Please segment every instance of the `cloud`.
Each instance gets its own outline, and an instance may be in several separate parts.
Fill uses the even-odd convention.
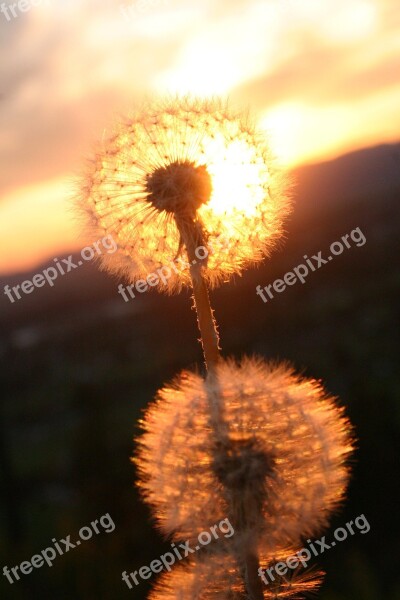
[[[313,42],[301,49],[272,72],[262,77],[256,78],[236,88],[234,92],[235,96],[251,98],[252,105],[260,109],[266,108],[288,100],[298,100],[306,103],[310,106],[324,106],[356,101],[385,91],[389,88],[397,88],[398,80],[396,74],[400,72],[400,54],[388,57],[383,57],[367,66],[363,61],[358,61],[359,52],[349,53],[348,49],[331,47]]]
[[[148,30],[149,13],[127,22],[114,4],[113,10],[107,5],[100,10],[90,3],[82,8],[75,4],[62,10],[58,7],[32,9],[9,23],[0,20],[1,27],[6,33],[0,44],[7,47],[7,59],[1,67],[0,115],[0,161],[3,167],[0,173],[0,187],[3,191],[68,172],[83,153],[89,150],[92,139],[96,139],[114,115],[151,91],[154,75],[172,63],[181,43],[171,35],[154,37],[154,30]]]
[[[303,103],[310,110],[314,107],[340,111],[345,102],[355,110],[365,99],[395,87],[400,65],[400,47],[396,28],[400,21],[396,0],[305,0],[300,3],[290,0],[195,1],[191,0],[148,0],[148,5],[129,0],[118,4],[111,0],[59,0],[48,6],[38,6],[8,22],[0,14],[1,56],[8,55],[1,65],[0,114],[0,185],[3,193],[16,187],[62,175],[75,168],[79,158],[91,149],[91,140],[97,139],[112,117],[154,91],[175,90],[229,93],[243,104],[249,104],[261,112],[289,102]],[[345,131],[349,144],[353,133]],[[129,19],[125,16],[122,7],[128,8]]]

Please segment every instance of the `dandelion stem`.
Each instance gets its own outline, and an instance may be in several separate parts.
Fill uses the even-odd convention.
[[[201,225],[196,219],[174,215],[182,242],[186,247],[189,263],[193,292],[193,296],[206,366],[208,371],[207,384],[209,401],[211,414],[210,418],[216,441],[222,443],[224,447],[229,447],[229,438],[227,425],[224,421],[223,400],[215,367],[220,360],[219,337],[217,327],[209,297],[208,288],[203,273],[206,258],[199,258],[197,249],[207,247]],[[259,564],[258,556],[249,550],[245,550],[238,561],[243,567],[242,576],[247,594],[249,600],[263,600],[263,593],[262,584],[258,574]]]
[[[213,311],[211,307],[207,285],[203,275],[203,270],[206,258],[199,258],[196,252],[199,247],[206,247],[202,234],[200,225],[194,220],[176,218],[177,225],[183,242],[186,248],[190,267],[194,302],[206,366],[209,372],[213,371],[220,359],[219,337]]]
[[[245,584],[249,599],[252,600],[264,600],[263,588],[262,584],[261,579],[258,573],[260,565],[258,556],[254,553],[248,552],[245,556]]]

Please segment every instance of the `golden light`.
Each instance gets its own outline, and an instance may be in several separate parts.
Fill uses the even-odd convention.
[[[52,180],[45,183],[23,187],[14,192],[9,193],[0,205],[0,239],[7,240],[6,249],[0,253],[0,273],[10,273],[16,270],[31,269],[41,261],[48,259],[48,249],[50,244],[54,251],[54,257],[59,253],[70,252],[79,248],[79,243],[73,217],[70,208],[70,183],[66,178]],[[64,217],[60,223],[60,212]],[[10,223],[15,224],[11,228]]]
[[[270,109],[261,119],[260,124],[265,130],[269,136],[274,154],[278,157],[281,162],[287,165],[291,165],[297,161],[300,157],[304,158],[306,144],[310,143],[308,138],[299,139],[298,132],[301,127],[304,109],[300,104],[290,103],[282,104]]]
[[[258,524],[265,518],[262,529],[264,537],[259,544],[259,552],[273,557],[289,544],[298,544],[304,535],[312,535],[328,522],[329,516],[344,496],[349,475],[346,461],[353,448],[349,422],[335,402],[316,380],[299,377],[285,364],[273,365],[261,359],[245,358],[239,363],[229,360],[221,360],[216,368],[218,383],[206,382],[200,374],[186,371],[157,393],[156,400],[147,410],[142,426],[144,433],[140,439],[137,459],[141,472],[141,487],[163,533],[177,539],[194,540],[204,528],[205,523],[214,523],[226,508],[226,496],[221,491],[221,473],[218,468],[219,482],[216,477],[215,464],[220,465],[223,473],[229,472],[231,490],[245,496],[259,490],[259,498],[263,496],[262,520],[252,514],[251,523]],[[216,397],[223,398],[222,420],[228,431],[222,426],[214,430],[210,428],[210,391]],[[234,466],[226,460],[226,444],[236,459]],[[260,532],[252,530],[253,537],[258,536]],[[277,476],[270,478],[271,468]],[[249,510],[257,510],[254,503]],[[244,482],[244,472],[249,480]],[[215,445],[215,436],[220,443]],[[266,485],[260,484],[265,478]]]
[[[215,285],[268,255],[282,232],[282,222],[288,211],[289,204],[285,187],[280,176],[275,173],[267,141],[243,115],[233,113],[223,102],[178,98],[146,107],[125,121],[99,151],[93,166],[84,179],[81,203],[88,214],[96,236],[112,234],[118,246],[118,252],[104,257],[106,267],[135,281],[172,263],[181,251],[181,236],[176,219],[180,209],[189,214],[191,203],[195,202],[197,214],[210,252],[204,274],[208,284]],[[190,285],[190,275],[188,269],[173,272],[166,283],[160,282],[159,286],[171,291],[183,285]],[[210,178],[211,194],[199,201],[199,192],[206,177]]]
[[[254,148],[244,141],[236,140],[224,144],[223,136],[216,140],[211,138],[205,143],[208,160],[207,167],[212,179],[213,191],[209,202],[200,211],[206,220],[212,219],[214,214],[219,216],[225,214],[229,219],[237,212],[247,217],[256,216],[257,207],[264,201],[264,191],[260,183],[264,177],[267,184],[269,175],[262,172],[262,167],[257,158]]]
[[[330,160],[344,151],[352,151],[355,142],[361,147],[366,144],[373,144],[378,134],[382,142],[393,143],[398,139],[398,132],[400,125],[400,115],[392,112],[393,97],[400,101],[400,85],[395,88],[380,91],[372,96],[358,101],[356,110],[345,101],[336,105],[310,106],[301,102],[289,102],[279,104],[265,112],[260,119],[260,126],[266,133],[270,140],[273,153],[278,157],[281,163],[287,166]],[[351,143],[348,137],[349,130],[354,131]],[[387,114],[387,120],[383,122],[381,116]]]
[[[355,43],[359,40],[371,34],[376,27],[378,22],[378,9],[376,4],[370,1],[360,0],[346,3],[340,11],[333,10],[329,19],[322,20],[320,19],[318,25],[322,25],[322,29],[325,39],[329,39],[342,43]]]
[[[2,260],[5,269],[22,268],[34,261],[33,256],[52,257],[57,253],[61,237],[66,250],[71,240],[64,232],[65,210],[61,209],[50,225],[45,208],[40,218],[40,235],[30,237],[29,246],[16,248],[14,240],[23,213],[29,230],[32,200],[23,186],[41,181],[46,194],[50,179],[74,173],[77,162],[90,151],[92,140],[108,121],[110,114],[120,114],[144,95],[172,92],[206,95],[225,94],[244,104],[249,103],[263,115],[263,124],[271,133],[278,156],[289,166],[334,158],[347,152],[383,143],[397,142],[399,138],[399,89],[396,77],[400,48],[395,5],[390,0],[303,0],[256,0],[243,7],[234,2],[216,3],[160,2],[125,2],[118,7],[107,1],[93,11],[91,4],[72,0],[52,6],[39,6],[23,15],[25,45],[36,49],[37,69],[32,77],[25,77],[13,102],[2,104],[6,117],[1,133],[4,167],[2,174],[9,190],[1,195],[5,204],[16,194],[25,196],[24,205],[18,200],[19,212],[2,209],[11,226],[4,231]],[[13,60],[9,71],[25,73],[23,53],[18,50],[18,39],[11,24],[3,41],[10,49]],[[236,186],[231,182],[212,209],[216,212],[229,209],[230,202],[222,196],[234,198]],[[51,161],[36,161],[36,134],[31,134],[30,127],[40,132],[43,151],[53,157]],[[23,170],[19,169],[16,151],[26,154]],[[53,194],[49,190],[46,203],[52,209]],[[46,80],[49,84],[43,97],[43,84]],[[215,173],[215,187],[222,190]],[[54,52],[45,51],[55,43]],[[51,232],[51,228],[60,232],[56,237]],[[240,201],[236,193],[235,206]]]
[[[190,36],[185,36],[182,46],[174,64],[158,74],[155,80],[156,89],[168,92],[173,91],[181,94],[190,93],[203,96],[227,94],[245,81],[259,76],[266,71],[266,63],[273,60],[276,65],[276,44],[279,37],[281,15],[278,3],[259,2],[253,3],[249,2],[245,11],[237,11],[233,6],[233,14],[224,16],[220,21],[216,20],[207,23],[206,27],[197,27],[193,29]],[[252,35],[246,40],[246,44],[240,43],[245,28],[251,28]],[[198,14],[193,14],[188,17],[186,22],[195,22],[201,20],[201,9]],[[284,50],[279,56],[284,56]]]

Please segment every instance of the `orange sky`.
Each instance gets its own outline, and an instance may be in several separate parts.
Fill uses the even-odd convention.
[[[0,12],[0,273],[28,268],[63,251],[84,246],[69,203],[73,189],[71,181],[84,156],[90,153],[93,142],[102,135],[113,117],[155,93],[182,92],[229,95],[235,105],[252,107],[281,161],[289,165],[323,160],[354,149],[400,139],[400,11],[398,0],[128,0],[43,0],[42,4],[14,17]]]

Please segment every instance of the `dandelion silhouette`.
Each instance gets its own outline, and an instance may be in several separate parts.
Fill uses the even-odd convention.
[[[327,522],[327,518],[343,497],[348,472],[343,463],[349,450],[346,419],[317,381],[299,378],[285,365],[271,365],[260,359],[245,358],[238,364],[231,360],[221,361],[216,370],[218,385],[217,393],[222,397],[224,410],[218,428],[209,428],[209,398],[213,384],[194,373],[185,372],[169,385],[158,392],[155,403],[148,409],[140,444],[139,464],[142,472],[142,486],[147,499],[155,509],[162,531],[178,539],[190,539],[193,543],[200,533],[227,516],[239,525],[243,515],[234,509],[243,501],[246,508],[246,521],[249,531],[236,531],[233,542],[239,547],[248,542],[243,537],[249,537],[249,543],[257,545],[258,537],[264,554],[274,555],[285,546],[300,543],[302,537],[315,535]]]
[[[220,362],[216,368],[216,378],[204,381],[201,375],[185,372],[170,385],[159,391],[155,403],[148,409],[137,459],[140,470],[144,496],[153,508],[162,531],[176,540],[189,540],[194,547],[199,534],[227,516],[235,530],[231,543],[231,552],[236,558],[238,567],[252,583],[248,597],[257,597],[259,557],[268,563],[286,548],[298,546],[303,538],[315,535],[327,524],[330,514],[343,498],[348,476],[345,461],[351,449],[346,418],[317,381],[297,377],[287,365],[271,365],[260,359],[245,358],[239,365],[230,360]],[[221,400],[219,421],[211,424],[209,401],[216,393]]]
[[[274,365],[253,357],[237,362],[221,358],[218,333],[207,291],[268,255],[282,234],[282,223],[289,210],[288,182],[276,170],[265,139],[245,115],[233,113],[222,101],[203,101],[186,98],[159,102],[144,108],[120,126],[99,151],[83,181],[80,202],[96,235],[110,233],[118,244],[118,252],[103,257],[105,267],[134,281],[169,263],[174,256],[185,255],[190,269],[176,273],[159,288],[170,293],[191,285],[208,376],[185,372],[160,391],[142,421],[143,432],[136,457],[143,496],[150,504],[162,532],[176,540],[195,541],[200,533],[228,516],[236,532],[232,538],[216,544],[186,567],[163,577],[152,593],[152,600],[193,599],[260,600],[264,598],[295,598],[318,587],[321,576],[295,573],[291,579],[280,580],[270,587],[264,586],[258,574],[260,565],[269,565],[277,555],[291,551],[303,540],[327,525],[330,514],[343,499],[348,478],[347,459],[351,451],[351,428],[342,411],[317,381],[296,376],[288,365]],[[201,246],[214,249],[199,260],[196,250]]]
[[[86,173],[81,191],[80,205],[88,215],[94,236],[110,232],[119,246],[111,261],[103,256],[105,267],[134,281],[171,262],[183,246],[180,242],[183,230],[195,237],[195,245],[206,241],[214,249],[203,266],[202,276],[212,288],[269,254],[282,233],[282,222],[289,209],[287,182],[274,167],[267,144],[246,115],[233,113],[222,101],[202,101],[186,98],[155,103],[145,107],[121,124],[99,150]],[[183,285],[191,286],[191,275],[186,271],[181,273],[173,273],[166,283],[158,284],[168,292],[175,291]]]

